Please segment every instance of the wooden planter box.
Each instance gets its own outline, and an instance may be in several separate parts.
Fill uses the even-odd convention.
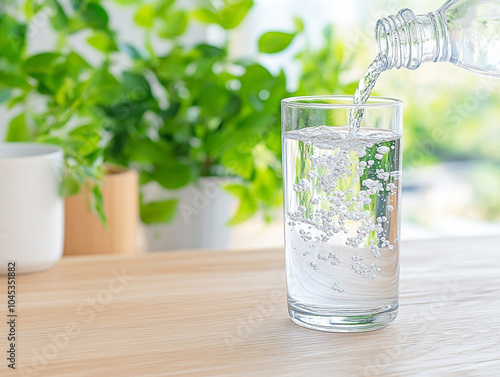
[[[90,213],[82,193],[65,199],[65,232],[64,255],[99,254],[133,254],[137,252],[138,244],[137,240],[139,217],[139,199],[138,176],[137,172],[132,170],[114,171],[106,175],[102,188],[105,211],[108,223],[107,230],[95,215]]]

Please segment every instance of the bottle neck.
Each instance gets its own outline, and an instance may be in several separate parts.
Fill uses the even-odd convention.
[[[377,46],[377,52],[385,54],[388,64],[387,69],[398,68],[417,69],[423,62],[429,62],[448,61],[450,57],[450,51],[446,21],[445,15],[439,11],[423,15],[416,16],[410,9],[403,9],[396,15],[392,15],[386,18],[382,18],[377,22],[375,30],[375,35]]]

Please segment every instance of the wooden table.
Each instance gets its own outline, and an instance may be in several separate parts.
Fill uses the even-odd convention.
[[[284,254],[282,250],[236,252],[218,251],[174,252],[122,257],[116,256],[67,257],[50,271],[18,277],[17,372],[7,369],[5,357],[1,358],[0,375],[67,377],[102,376],[354,376],[500,376],[500,237],[403,242],[401,260],[401,296],[399,317],[387,328],[369,333],[347,334],[324,333],[305,329],[293,324],[287,315],[284,273]],[[1,351],[5,355],[7,327],[2,319]],[[2,276],[0,292],[4,301],[6,296],[6,278]]]

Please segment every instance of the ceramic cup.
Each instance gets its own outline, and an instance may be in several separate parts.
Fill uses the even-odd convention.
[[[59,147],[46,145],[27,143],[0,143],[0,274],[6,275],[8,263],[12,261],[16,263],[16,273],[25,273],[39,271],[49,268],[62,257],[63,249],[64,225],[64,200],[59,194],[63,163],[63,152]]]

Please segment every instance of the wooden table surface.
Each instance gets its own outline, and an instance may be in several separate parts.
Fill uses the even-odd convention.
[[[17,371],[8,370],[5,357],[1,357],[0,375],[67,377],[100,376],[343,376],[500,376],[500,237],[403,242],[401,256],[401,291],[399,316],[389,327],[375,332],[354,334],[326,333],[304,329],[292,323],[287,314],[284,267],[284,252],[280,250],[250,251],[208,251],[159,253],[134,256],[108,256],[66,257],[48,272],[18,276]],[[5,356],[7,332],[6,321],[2,320],[1,351]],[[1,277],[1,298],[6,301],[6,277]],[[2,303],[2,312],[6,312],[6,305]]]

